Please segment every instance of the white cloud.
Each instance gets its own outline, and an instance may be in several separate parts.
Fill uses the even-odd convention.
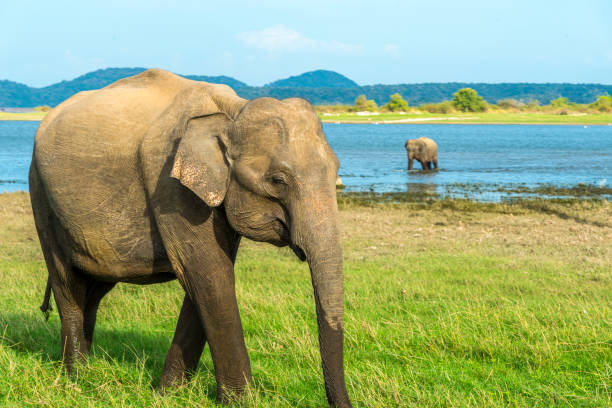
[[[335,40],[329,41],[316,40],[304,36],[298,32],[280,24],[259,30],[241,33],[237,37],[248,46],[254,48],[272,52],[288,52],[310,50],[332,52],[347,54],[353,54],[361,52],[363,47],[359,45],[344,43]]]
[[[386,44],[383,49],[384,53],[393,56],[398,56],[400,52],[398,51],[400,51],[398,46],[394,44]]]

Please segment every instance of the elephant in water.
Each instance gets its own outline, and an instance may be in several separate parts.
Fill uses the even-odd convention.
[[[350,407],[343,370],[343,290],[341,241],[335,187],[339,162],[327,142],[313,107],[303,99],[258,98],[247,102],[226,86],[188,80],[156,68],[94,91],[80,92],[53,109],[40,124],[36,137],[29,179],[35,223],[49,274],[42,310],[48,313],[50,293],[54,294],[61,320],[61,340],[66,369],[71,372],[77,359],[90,351],[98,306],[102,298],[119,282],[147,284],[177,279],[186,291],[176,330],[164,366],[160,384],[161,388],[182,382],[196,368],[206,341],[210,346],[215,372],[219,402],[228,402],[229,395],[241,393],[252,379],[234,287],[234,264],[241,237],[282,246],[290,246],[300,260],[309,262],[314,293],[324,380],[328,402],[336,407]]]
[[[413,170],[413,162],[415,159],[420,162],[423,170],[431,169],[433,164],[434,169],[438,169],[437,144],[432,139],[425,137],[421,137],[418,139],[410,139],[406,141],[405,146],[408,158],[408,170]]]

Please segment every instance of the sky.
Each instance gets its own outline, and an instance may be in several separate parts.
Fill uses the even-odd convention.
[[[555,82],[612,84],[612,0],[530,0],[398,1],[284,0],[232,1],[220,2],[156,0],[55,1],[4,0],[0,8],[0,78],[38,87],[73,78],[97,69],[111,67],[156,67],[187,75],[228,75],[256,87],[279,79],[317,69],[327,69],[341,73],[361,85],[434,82]]]

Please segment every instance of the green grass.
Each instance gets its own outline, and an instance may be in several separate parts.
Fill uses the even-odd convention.
[[[47,112],[34,112],[20,113],[4,112],[0,112],[0,121],[38,121],[42,120],[45,116]]]
[[[428,203],[388,202],[382,204],[343,197],[340,201],[345,265],[346,376],[349,393],[356,407],[554,407],[604,407],[612,405],[612,207],[608,201],[583,201],[488,204],[454,200]],[[0,194],[0,406],[51,406],[55,407],[116,406],[214,406],[215,382],[208,348],[192,381],[163,395],[154,391],[170,343],[183,295],[177,282],[147,286],[119,285],[101,302],[93,354],[73,378],[62,373],[59,332],[61,322],[55,309],[47,323],[39,310],[47,277],[32,222],[27,193]],[[320,407],[326,405],[318,353],[314,307],[307,265],[299,262],[288,250],[246,241],[242,244],[236,267],[238,299],[254,378],[253,388],[238,407]]]
[[[378,115],[362,116],[351,113],[331,113],[327,115],[319,112],[319,116],[323,122],[376,123],[388,122],[395,123],[453,123],[476,124],[566,124],[595,125],[612,125],[612,114],[606,114],[562,115],[547,113],[528,113],[524,112],[510,113],[488,112],[484,113],[451,113],[447,114],[433,113],[409,113],[405,114],[393,113],[382,113]],[[47,112],[15,113],[0,112],[0,120],[18,120],[41,121]]]
[[[405,114],[393,113],[382,113],[378,115],[363,116],[352,113],[319,113],[320,120],[327,122],[383,123],[381,122],[402,123],[396,121],[402,121],[406,123],[447,123],[484,124],[489,123],[496,124],[585,124],[612,125],[612,114],[590,114],[578,115],[574,114],[564,115],[545,113],[518,112],[513,113],[487,112],[483,113],[450,113],[446,114],[436,113],[409,113]]]

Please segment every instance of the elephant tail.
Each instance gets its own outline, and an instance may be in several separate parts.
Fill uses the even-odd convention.
[[[48,320],[50,312],[52,311],[52,307],[50,303],[51,291],[51,276],[49,275],[47,283],[43,302],[40,308],[45,317],[45,320]]]

